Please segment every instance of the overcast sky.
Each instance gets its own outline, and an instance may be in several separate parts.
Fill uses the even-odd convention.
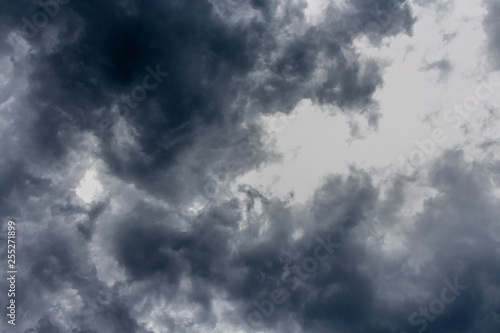
[[[499,0],[95,0],[0,0],[0,257],[7,258],[7,221],[17,222],[17,325],[9,325],[3,311],[0,331],[31,333],[261,333],[495,333],[500,327],[500,4]],[[3,309],[8,305],[5,259],[0,288]]]

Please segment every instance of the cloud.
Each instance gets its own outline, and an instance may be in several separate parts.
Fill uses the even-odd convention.
[[[437,70],[439,73],[439,80],[442,81],[447,78],[453,68],[449,60],[445,59],[442,60],[433,62],[432,62],[422,67],[423,70],[428,71],[433,70]]]
[[[498,3],[494,1],[485,1],[486,9],[487,7],[488,13],[484,19],[484,28],[488,36],[489,44],[489,48],[491,55],[491,60],[496,69],[499,67],[497,59],[500,52],[500,26],[496,18],[500,12],[500,7]]]
[[[281,158],[262,126],[262,116],[290,113],[304,98],[323,108],[364,116],[374,128],[382,112],[374,95],[383,88],[385,61],[361,54],[359,45],[380,46],[387,40],[404,34],[410,37],[416,19],[409,3],[397,1],[358,0],[342,5],[330,4],[316,23],[307,23],[304,1],[126,1],[51,1],[54,16],[32,1],[2,2],[0,26],[0,106],[2,150],[0,200],[3,233],[9,218],[18,225],[18,324],[19,332],[253,332],[248,317],[256,313],[258,324],[272,332],[398,332],[413,329],[407,319],[417,310],[439,296],[445,279],[458,280],[470,286],[437,320],[428,322],[427,332],[493,331],[499,317],[497,285],[498,197],[496,193],[498,164],[494,159],[471,162],[460,149],[449,150],[434,160],[432,168],[418,181],[389,176],[381,182],[378,172],[352,166],[346,175],[328,175],[309,202],[295,206],[292,193],[282,199],[250,185],[234,187],[236,177]],[[93,182],[102,186],[98,195],[82,199],[77,190],[90,173]],[[286,301],[275,304],[269,316],[261,308],[275,298],[275,290],[286,290]],[[454,65],[444,59],[424,67],[446,74]],[[492,2],[485,26],[494,40],[494,6]],[[331,255],[322,263],[315,258],[322,248]],[[38,30],[31,36],[26,35],[27,20]],[[324,241],[340,246],[330,254]],[[48,22],[37,21],[44,12]]]

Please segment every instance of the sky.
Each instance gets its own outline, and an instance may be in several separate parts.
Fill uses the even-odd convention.
[[[9,221],[16,223],[16,321],[12,325],[6,308],[10,303],[7,259],[2,264],[0,332],[45,333],[363,333],[494,333],[500,326],[500,114],[500,3],[496,0],[85,0],[2,0],[0,4],[0,257],[7,258]]]

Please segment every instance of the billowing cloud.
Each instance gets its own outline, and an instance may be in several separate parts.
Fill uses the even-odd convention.
[[[237,177],[271,164],[283,164],[283,153],[267,130],[266,119],[292,113],[304,99],[333,118],[340,113],[364,120],[375,133],[386,111],[378,100],[391,60],[376,58],[370,50],[385,47],[389,41],[412,38],[419,3],[395,0],[326,1],[313,21],[306,13],[312,1],[229,0],[115,1],[0,1],[0,108],[2,149],[0,199],[2,239],[7,240],[8,220],[16,223],[17,282],[15,327],[2,320],[2,330],[18,332],[319,332],[492,332],[500,319],[498,284],[498,160],[494,151],[493,120],[479,123],[485,135],[464,147],[444,148],[413,178],[350,163],[347,173],[328,173],[310,199],[295,203],[293,191],[282,197],[252,184],[237,184]],[[415,70],[438,71],[443,78],[459,67],[450,59],[442,57]],[[495,2],[488,2],[484,25],[493,55],[495,51]],[[7,242],[2,242],[1,254],[7,258]],[[9,290],[8,281],[4,279],[0,289]],[[481,132],[467,127],[468,133]]]

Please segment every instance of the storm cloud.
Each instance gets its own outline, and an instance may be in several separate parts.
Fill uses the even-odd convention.
[[[390,60],[373,55],[394,40],[411,41],[422,10],[443,15],[443,9],[412,1],[382,0],[325,1],[314,20],[309,12],[314,1],[228,0],[111,1],[41,0],[0,1],[0,133],[1,137],[0,200],[3,258],[7,258],[7,221],[15,221],[18,265],[15,327],[2,318],[1,330],[32,333],[71,332],[315,332],[494,332],[500,321],[499,218],[499,160],[496,152],[497,106],[494,101],[482,107],[486,118],[475,117],[458,130],[470,141],[438,149],[413,177],[403,177],[388,167],[365,167],[363,163],[349,161],[345,172],[328,172],[305,202],[297,202],[293,190],[283,196],[253,184],[241,184],[242,177],[272,165],[286,166],[286,157],[266,119],[294,116],[304,99],[330,118],[352,120],[348,143],[388,129],[380,124],[391,108],[381,101],[387,75],[394,75],[390,63],[412,58],[412,47],[407,47],[405,56]],[[497,2],[485,1],[484,29],[493,61],[500,55],[500,25],[496,24]],[[428,62],[419,58],[415,73],[437,71],[448,83],[460,66],[441,53]],[[314,154],[346,160],[325,142]],[[9,290],[5,278],[0,289]]]

